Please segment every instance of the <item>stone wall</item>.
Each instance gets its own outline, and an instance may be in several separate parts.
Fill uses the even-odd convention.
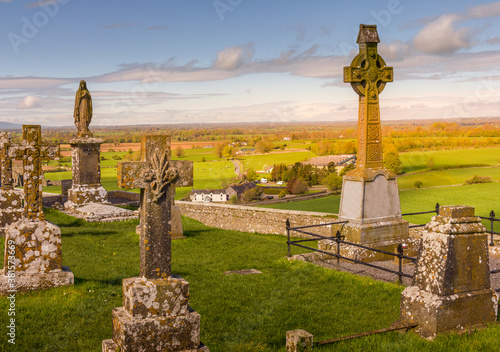
[[[288,218],[292,227],[310,225],[314,225],[328,223],[336,221],[336,214],[285,210],[223,204],[205,203],[198,203],[182,201],[176,201],[176,205],[179,206],[182,215],[198,220],[208,226],[220,228],[226,230],[232,230],[255,233],[279,234],[286,235],[286,227],[285,223]],[[331,225],[311,229],[311,232],[325,236],[331,236]],[[292,236],[297,237],[301,237],[299,233],[292,232]]]

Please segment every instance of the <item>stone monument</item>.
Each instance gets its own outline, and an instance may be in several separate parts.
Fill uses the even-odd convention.
[[[171,274],[171,240],[170,233],[171,223],[172,187],[192,185],[192,163],[171,160],[170,136],[149,136],[142,137],[141,162],[119,162],[118,167],[118,183],[120,188],[141,188],[140,277],[123,279],[123,307],[113,309],[113,339],[103,341],[102,348],[103,352],[153,351],[209,351],[200,341],[200,315],[188,306],[189,285],[187,281]]]
[[[75,125],[77,128],[77,137],[69,141],[72,151],[72,176],[73,180],[71,188],[68,191],[68,200],[65,204],[65,208],[71,209],[91,203],[107,203],[107,191],[101,186],[100,161],[100,146],[105,140],[94,138],[89,128],[93,114],[92,101],[90,93],[86,86],[86,82],[82,80],[76,94],[74,112]]]
[[[0,132],[0,186],[1,184],[0,193],[0,236],[4,237],[6,228],[11,224],[21,219],[22,211],[23,212],[21,195],[14,190],[12,175],[12,160],[8,154],[8,150],[11,145],[11,137],[9,132]]]
[[[379,102],[379,95],[383,90],[386,83],[393,81],[393,67],[387,67],[385,62],[377,51],[377,45],[380,41],[377,32],[376,25],[365,25],[361,24],[358,36],[359,53],[353,60],[349,67],[344,67],[344,82],[349,83],[359,96],[357,167],[344,176],[342,188],[339,221],[349,221],[343,228],[342,234],[346,236],[346,240],[394,252],[396,244],[408,237],[408,222],[402,219],[396,175],[383,167],[383,159]],[[352,249],[345,255],[350,255],[358,259],[367,261],[381,259],[364,251],[357,251]],[[328,241],[323,243],[322,249],[327,249]],[[340,228],[334,228],[334,232]]]
[[[466,206],[449,206],[440,208],[439,215],[432,218],[431,222],[427,224],[422,235],[422,247],[417,260],[413,284],[402,292],[400,322],[405,323],[419,323],[416,332],[426,338],[433,338],[440,333],[483,327],[487,324],[495,322],[498,302],[497,294],[491,289],[488,244],[486,229],[481,223],[481,219],[474,216],[474,208]]]
[[[23,161],[24,179],[24,207],[21,219],[7,227],[5,241],[4,274],[0,276],[0,293],[4,294],[13,292],[34,290],[72,284],[74,280],[73,273],[66,267],[62,267],[61,246],[61,233],[59,228],[46,220],[42,209],[41,164],[42,159],[54,159],[59,153],[59,146],[41,145],[41,127],[37,125],[23,125],[23,142],[18,145],[11,144],[8,148],[8,156]]]

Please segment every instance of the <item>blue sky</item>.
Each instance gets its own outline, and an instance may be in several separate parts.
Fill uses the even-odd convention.
[[[500,2],[476,1],[359,0],[355,2],[316,0],[154,0],[135,1],[97,0],[0,0],[0,121],[49,125],[71,125],[75,92],[81,79],[85,79],[93,98],[94,114],[92,125],[127,125],[147,123],[172,123],[330,121],[356,119],[358,95],[342,79],[342,67],[349,64],[358,51],[356,40],[359,23],[377,24],[380,40],[379,51],[388,65],[394,67],[394,82],[387,84],[381,97],[381,120],[499,116],[500,107]]]

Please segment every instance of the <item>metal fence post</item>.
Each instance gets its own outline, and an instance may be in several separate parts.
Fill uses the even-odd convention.
[[[337,250],[336,248],[337,260],[337,268],[341,267],[340,266],[340,248],[341,238],[341,234],[339,230],[337,230],[336,234]]]
[[[439,215],[439,210],[440,206],[439,203],[436,203],[435,208],[436,214]]]
[[[291,255],[290,242],[290,222],[288,218],[286,221],[286,223],[287,239],[288,251],[288,255],[287,255],[290,259]]]
[[[397,248],[399,263],[398,277],[398,281],[399,285],[402,285],[402,260],[404,249],[402,244],[400,243]]]
[[[494,228],[495,212],[492,210],[489,215],[490,215],[490,219],[491,225],[490,224],[491,233],[491,237],[490,246],[494,246],[494,242],[493,238],[494,234]]]

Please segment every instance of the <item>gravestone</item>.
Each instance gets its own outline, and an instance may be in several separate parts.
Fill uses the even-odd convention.
[[[357,41],[359,45],[359,53],[353,60],[349,67],[344,67],[344,82],[349,83],[359,96],[358,129],[358,147],[356,168],[345,175],[343,179],[339,217],[339,221],[349,221],[342,227],[342,235],[346,236],[347,241],[353,242],[394,252],[397,244],[408,237],[408,222],[402,219],[400,207],[397,179],[394,173],[384,168],[383,159],[379,101],[379,95],[383,90],[386,84],[393,81],[393,67],[387,67],[385,62],[377,51],[377,46],[380,41],[375,25],[360,25]],[[349,248],[342,254],[360,260],[369,261],[385,259],[371,253],[353,248]],[[331,244],[328,240],[320,244],[320,249],[328,250]],[[333,233],[341,228],[336,226]]]
[[[59,227],[45,220],[44,214],[42,209],[41,164],[42,159],[53,159],[59,154],[59,146],[41,145],[41,127],[37,125],[23,125],[23,142],[18,145],[11,144],[8,148],[8,157],[23,161],[24,181],[24,207],[21,219],[7,227],[5,241],[4,274],[0,276],[0,293],[5,294],[15,291],[26,291],[72,284],[74,280],[73,273],[66,267],[62,267],[61,246],[61,233]]]
[[[422,235],[422,247],[417,259],[413,284],[402,292],[400,322],[405,323],[419,323],[416,332],[426,338],[434,338],[440,333],[477,328],[496,321],[496,311],[498,303],[497,294],[491,289],[488,244],[486,229],[481,223],[481,219],[474,216],[474,208],[466,206],[449,206],[440,208],[439,215],[432,218],[431,222],[427,224]]]
[[[209,351],[200,341],[200,315],[188,306],[189,285],[187,281],[171,274],[171,240],[170,233],[171,223],[172,187],[192,185],[192,163],[171,160],[170,136],[143,136],[141,143],[141,162],[118,162],[118,183],[120,188],[141,188],[140,277],[123,279],[123,307],[113,309],[113,339],[103,341],[102,348],[103,352],[153,351]]]
[[[76,92],[74,114],[77,131],[77,137],[69,141],[72,152],[72,183],[71,187],[68,191],[68,200],[64,205],[66,209],[74,210],[77,207],[92,203],[102,203],[107,204],[107,191],[101,186],[100,159],[100,146],[105,140],[94,138],[89,128],[93,112],[92,109],[92,99],[84,81],[80,81],[80,87]]]
[[[9,132],[0,132],[0,186],[1,184],[0,193],[0,235],[4,238],[6,228],[11,224],[21,219],[23,209],[22,206],[22,201],[20,193],[15,191],[14,188],[12,176],[12,160],[8,154],[8,150],[11,144],[11,136]]]

